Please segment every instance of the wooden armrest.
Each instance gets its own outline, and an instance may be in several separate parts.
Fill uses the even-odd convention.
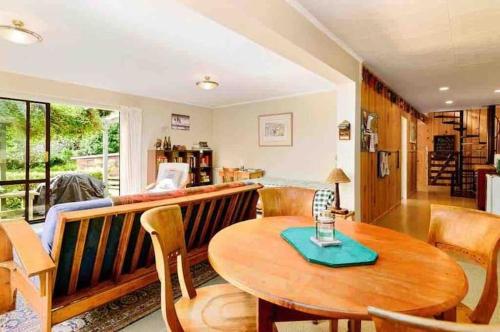
[[[0,222],[0,225],[9,239],[18,256],[24,270],[29,277],[48,271],[55,269],[55,264],[42,246],[41,241],[28,223],[23,220],[13,220],[9,221]]]

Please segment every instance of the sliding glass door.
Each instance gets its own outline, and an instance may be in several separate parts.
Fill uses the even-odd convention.
[[[0,98],[0,219],[23,218],[29,221],[35,221],[44,219],[48,205],[50,173],[49,163],[50,151],[50,104],[39,102],[23,100]]]

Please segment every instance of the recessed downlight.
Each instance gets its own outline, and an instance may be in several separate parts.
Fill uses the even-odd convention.
[[[496,89],[495,91],[494,89],[494,93],[500,93],[500,89]]]
[[[445,103],[449,105],[453,104],[454,102],[451,100],[447,100]]]
[[[448,91],[449,89],[449,87],[447,86],[443,86],[439,88],[439,91]]]

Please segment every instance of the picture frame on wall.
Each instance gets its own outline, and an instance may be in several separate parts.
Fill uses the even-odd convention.
[[[293,113],[289,113],[285,113],[262,115],[258,116],[258,129],[259,147],[276,147],[293,146]]]
[[[190,129],[190,116],[186,115],[178,114],[172,114],[171,117],[171,129],[178,130],[182,130],[189,131]]]
[[[410,123],[409,140],[410,143],[417,143],[417,126],[416,121],[409,121]]]

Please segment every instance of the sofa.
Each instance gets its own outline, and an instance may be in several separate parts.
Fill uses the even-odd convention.
[[[147,193],[115,197],[110,200],[99,202],[99,207],[87,209],[85,204],[79,208],[53,207],[51,220],[48,215],[41,240],[23,219],[0,223],[0,238],[0,310],[13,309],[16,291],[20,291],[27,302],[40,316],[43,331],[50,331],[51,326],[97,307],[158,280],[154,262],[154,253],[149,236],[140,225],[140,217],[143,212],[154,207],[169,205],[180,205],[185,227],[185,237],[190,263],[194,264],[207,259],[207,247],[210,240],[218,231],[232,224],[256,217],[257,190],[263,187],[259,184],[232,183],[192,188],[160,193]],[[15,255],[6,255],[13,250]],[[176,271],[173,265],[171,271]]]

